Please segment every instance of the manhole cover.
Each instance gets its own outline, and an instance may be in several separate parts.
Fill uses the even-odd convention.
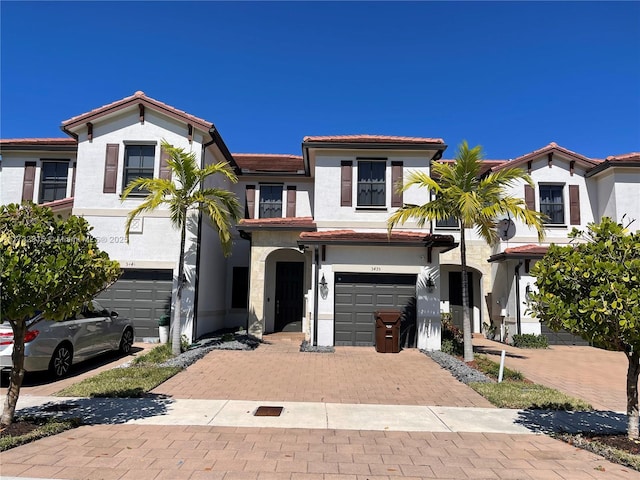
[[[276,417],[281,415],[283,407],[279,406],[259,406],[253,416],[272,416]]]

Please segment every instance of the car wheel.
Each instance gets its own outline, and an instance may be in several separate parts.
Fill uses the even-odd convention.
[[[123,333],[120,343],[119,351],[123,354],[128,354],[131,352],[133,341],[133,331],[128,327]]]
[[[60,344],[55,350],[52,356],[49,369],[53,375],[58,378],[65,376],[69,371],[72,363],[73,353],[71,347],[67,344]]]

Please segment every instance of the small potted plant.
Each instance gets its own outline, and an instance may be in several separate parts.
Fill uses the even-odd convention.
[[[483,328],[487,339],[493,340],[495,339],[496,331],[496,326],[491,323],[484,322],[483,324]]]
[[[170,322],[170,313],[165,313],[159,317],[158,323],[159,329],[159,339],[160,343],[167,343],[169,338]]]

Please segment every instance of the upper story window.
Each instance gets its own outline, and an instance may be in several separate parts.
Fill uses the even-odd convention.
[[[386,161],[364,160],[358,160],[357,207],[382,207],[386,206]]]
[[[155,151],[155,145],[130,145],[125,145],[123,182],[123,187],[126,187],[131,181],[141,177],[150,179],[154,177]]]
[[[66,198],[69,163],[68,161],[43,161],[41,169],[40,192],[40,203],[48,202]]]
[[[539,185],[540,197],[540,212],[544,214],[548,217],[545,223],[552,224],[559,224],[561,225],[565,223],[565,212],[563,194],[563,185]]]
[[[446,219],[438,220],[436,222],[436,227],[439,228],[459,228],[458,220],[454,217],[447,217]]]
[[[283,185],[260,185],[259,216],[259,218],[278,218],[282,217],[282,199]]]

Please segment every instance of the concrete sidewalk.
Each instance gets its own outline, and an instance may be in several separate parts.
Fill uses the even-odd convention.
[[[126,399],[110,398],[72,398],[23,396],[19,399],[18,414],[48,415],[62,417],[78,417],[88,424],[181,425],[262,428],[289,428],[420,432],[477,432],[515,434],[562,432],[578,433],[582,432],[601,433],[625,432],[626,415],[609,411],[575,412],[464,407],[401,405],[346,404],[310,402],[180,399],[156,397]],[[280,416],[257,416],[256,411],[260,406],[281,407]]]

